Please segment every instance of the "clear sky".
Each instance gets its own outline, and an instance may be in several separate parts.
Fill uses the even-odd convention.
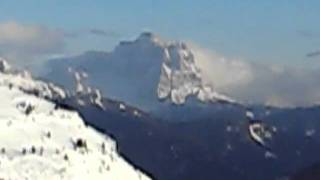
[[[266,1],[258,0],[141,0],[0,0],[0,24],[10,21],[22,24],[45,26],[52,29],[59,29],[75,37],[66,39],[68,52],[75,53],[91,49],[98,49],[111,50],[119,40],[136,37],[142,30],[150,30],[168,39],[184,40],[189,41],[229,57],[234,57],[256,62],[269,63],[276,63],[292,65],[301,65],[308,64],[315,59],[320,59],[320,56],[309,58],[305,56],[309,53],[320,49],[320,0],[270,0]],[[96,36],[83,33],[90,30]]]

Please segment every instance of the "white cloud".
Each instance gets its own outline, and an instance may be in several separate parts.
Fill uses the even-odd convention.
[[[191,46],[197,64],[203,72],[203,75],[207,81],[215,87],[221,90],[228,89],[231,87],[236,87],[240,85],[245,85],[252,81],[253,78],[252,65],[243,61],[238,60],[234,60],[228,59],[222,56],[207,50],[193,44]]]
[[[29,64],[33,64],[37,63],[41,57],[48,56],[56,54],[63,52],[65,44],[64,39],[64,32],[60,30],[52,29],[43,26],[31,25],[20,24],[16,22],[6,22],[4,23],[0,23],[0,55],[8,59],[13,63],[17,65],[24,66]]]
[[[304,106],[308,106],[320,103],[320,70],[295,69],[278,65],[269,65],[257,64],[243,60],[235,59],[229,59],[211,52],[208,50],[191,45],[195,56],[196,62],[201,69],[206,81],[211,84],[220,92],[226,93],[226,94],[243,102],[254,103],[261,103],[283,107]]]

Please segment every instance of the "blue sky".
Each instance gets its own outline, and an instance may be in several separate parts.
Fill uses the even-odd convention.
[[[139,0],[135,1],[131,0],[16,0],[1,0],[0,5],[0,23],[11,21],[23,24],[43,26],[53,29],[57,28],[71,34],[83,34],[76,37],[66,39],[67,51],[71,53],[78,53],[82,51],[91,49],[110,50],[121,40],[135,37],[144,30],[150,30],[168,39],[174,39],[190,41],[201,46],[229,57],[235,57],[261,63],[271,63],[302,66],[309,66],[320,57],[307,58],[306,54],[320,49],[320,24],[318,19],[320,15],[320,0],[270,0],[266,1],[250,0],[201,0],[197,1],[187,0]],[[107,36],[95,36],[81,33],[93,29],[108,32]]]

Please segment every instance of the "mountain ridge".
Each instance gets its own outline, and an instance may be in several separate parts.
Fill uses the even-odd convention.
[[[158,99],[168,101],[178,105],[184,104],[188,98],[194,96],[202,102],[214,102],[221,101],[229,103],[237,103],[231,98],[216,92],[212,86],[203,82],[201,71],[196,65],[192,51],[185,43],[177,41],[164,41],[155,34],[148,32],[144,32],[134,40],[128,41],[122,41],[110,52],[97,52],[91,51],[79,56],[54,60],[49,63],[50,72],[45,76],[56,82],[71,86],[65,79],[66,74],[66,67],[83,70],[89,75],[87,83],[100,89],[106,96],[127,102],[145,109],[151,109],[159,105]]]
[[[63,100],[68,97],[64,91],[53,84],[34,79],[27,71],[22,71],[10,69],[0,72],[0,107],[1,150],[0,179],[86,179],[136,179],[136,180],[149,179],[146,175],[132,166],[120,156],[117,152],[116,142],[105,134],[101,134],[94,129],[86,125],[84,121],[74,109],[61,106],[58,102]],[[6,64],[5,60],[1,60],[0,64]]]

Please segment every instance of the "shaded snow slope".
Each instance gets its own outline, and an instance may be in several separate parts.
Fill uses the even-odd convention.
[[[108,134],[112,134],[117,140],[119,151],[140,167],[153,175],[155,179],[164,180],[192,180],[199,179],[212,180],[216,179],[231,180],[280,180],[293,173],[297,170],[319,161],[318,155],[320,150],[320,121],[320,111],[319,107],[305,109],[301,108],[293,109],[280,109],[269,107],[252,107],[245,109],[237,107],[227,108],[223,107],[223,112],[217,113],[212,110],[205,113],[199,109],[189,110],[196,116],[194,121],[178,122],[188,112],[183,112],[176,118],[174,123],[156,119],[153,115],[140,111],[140,115],[136,116],[136,109],[126,104],[108,99],[103,99],[105,110],[98,108],[89,101],[83,105],[78,105],[76,97],[65,102],[80,111],[87,123]],[[254,132],[250,132],[251,127]],[[190,119],[189,115],[185,118]],[[181,107],[173,106],[180,109]]]
[[[77,180],[84,179],[136,180],[149,179],[142,173],[126,162],[117,152],[114,140],[97,132],[92,128],[86,126],[77,112],[60,108],[55,104],[41,97],[51,98],[56,96],[52,89],[53,85],[49,85],[43,82],[33,80],[29,77],[13,74],[6,74],[0,73],[0,179],[40,179],[73,179]],[[38,90],[40,93],[33,93]]]

